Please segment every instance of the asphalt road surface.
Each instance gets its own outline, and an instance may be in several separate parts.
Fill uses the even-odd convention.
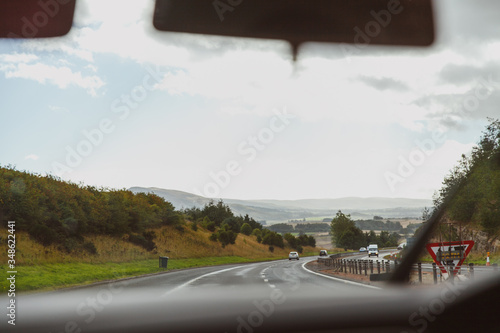
[[[228,265],[187,269],[130,279],[125,279],[83,287],[36,294],[17,295],[15,299],[17,328],[24,332],[85,332],[98,331],[104,327],[110,330],[114,324],[121,323],[121,330],[128,319],[134,323],[144,320],[152,324],[160,318],[172,322],[170,329],[174,330],[174,322],[182,321],[187,312],[192,314],[185,319],[203,317],[203,312],[207,311],[204,321],[214,319],[213,310],[218,314],[228,314],[230,321],[233,317],[235,331],[249,332],[258,319],[239,316],[237,314],[259,314],[263,318],[275,309],[288,307],[305,306],[302,302],[293,300],[307,295],[316,295],[327,296],[329,300],[341,297],[365,296],[367,292],[380,293],[377,288],[324,276],[310,271],[304,267],[306,262],[317,259],[315,256],[298,260],[282,260],[267,262]],[[4,309],[8,306],[9,299],[2,294],[0,302]],[[0,327],[14,328],[2,321]],[[160,308],[162,312],[160,317],[157,312]],[[130,328],[131,323],[125,325]]]
[[[54,333],[107,332],[234,332],[239,333],[328,331],[332,329],[357,328],[356,332],[376,327],[382,328],[376,332],[395,332],[408,331],[409,320],[417,310],[433,301],[438,293],[430,288],[378,288],[325,276],[307,270],[303,265],[317,257],[311,257],[292,261],[287,260],[186,269],[130,279],[125,279],[78,288],[35,294],[17,295],[13,298],[0,297],[0,306],[7,310],[7,315],[0,323],[0,332],[50,332]],[[448,293],[465,294],[470,289],[458,285],[449,287]],[[15,326],[7,323],[13,311],[15,315]],[[10,304],[15,301],[14,310]]]

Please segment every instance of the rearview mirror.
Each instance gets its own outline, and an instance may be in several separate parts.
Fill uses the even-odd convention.
[[[159,30],[165,31],[254,38],[276,39],[287,40],[296,50],[303,42],[327,42],[357,44],[428,46],[434,41],[434,30],[432,0],[260,0],[156,0],[154,19],[154,26]]]
[[[68,33],[72,25],[76,0],[5,0],[0,2],[0,38],[28,38],[55,37],[64,35]]]

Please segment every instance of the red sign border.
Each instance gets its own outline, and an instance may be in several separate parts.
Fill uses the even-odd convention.
[[[431,247],[440,246],[438,247],[446,246],[450,246],[467,244],[469,245],[465,251],[463,259],[460,260],[455,267],[453,271],[454,275],[456,275],[463,262],[468,255],[475,243],[473,240],[469,240],[465,241],[453,241],[449,242],[431,243],[426,244],[426,248],[429,253],[433,259],[440,269],[442,273],[448,273],[444,266],[439,262],[437,260],[436,254],[432,251]]]

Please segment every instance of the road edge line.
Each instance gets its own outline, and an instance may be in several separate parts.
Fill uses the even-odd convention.
[[[309,261],[302,264],[302,268],[310,273],[327,278],[340,282],[346,283],[347,284],[351,284],[359,286],[362,286],[368,288],[381,290],[382,288],[365,284],[351,281],[344,279],[334,277],[324,274],[312,271],[304,266],[311,261]]]

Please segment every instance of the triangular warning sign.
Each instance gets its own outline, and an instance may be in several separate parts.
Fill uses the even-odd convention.
[[[434,261],[438,266],[443,274],[448,273],[447,268],[452,262],[454,267],[453,272],[455,276],[458,272],[463,262],[471,250],[474,245],[474,241],[469,240],[467,241],[458,241],[435,243],[428,243],[426,247],[429,253],[432,257]]]

